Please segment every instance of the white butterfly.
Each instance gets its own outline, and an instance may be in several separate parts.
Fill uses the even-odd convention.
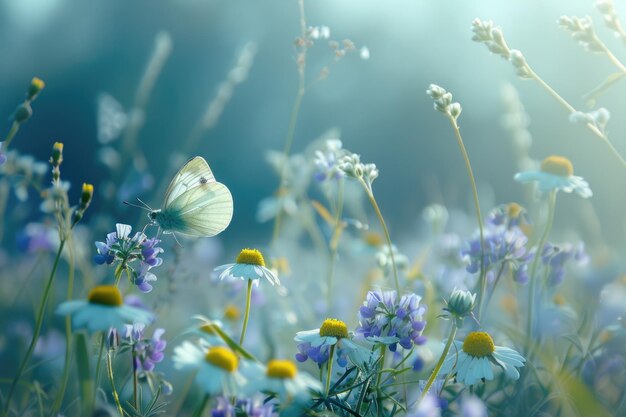
[[[102,144],[107,144],[117,139],[127,125],[129,119],[122,106],[114,97],[107,93],[102,93],[98,96],[97,103],[98,141]]]
[[[233,212],[233,202],[231,194],[227,187],[216,180],[207,162],[201,156],[196,156],[187,162],[178,172],[172,180],[165,194],[165,199],[161,209],[157,210],[151,210],[148,215],[151,223],[159,226],[165,234],[176,232],[190,236],[203,237],[215,236],[227,228],[232,218]]]

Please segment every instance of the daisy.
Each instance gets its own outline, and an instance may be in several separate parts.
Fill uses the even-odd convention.
[[[149,324],[153,319],[153,314],[145,310],[134,307],[123,303],[121,294],[116,287],[103,285],[95,287],[89,292],[87,301],[79,300],[68,301],[60,304],[57,308],[56,313],[62,315],[72,315],[72,325],[74,329],[86,329],[91,333],[99,331],[105,331],[112,327],[120,330],[124,330],[126,324],[135,323]]]
[[[211,347],[201,341],[199,346],[187,341],[185,341],[174,349],[173,361],[175,369],[193,369],[197,371],[196,378],[196,382],[205,394],[223,394],[229,396],[237,395],[238,387],[245,386],[246,380],[238,370],[239,364],[239,360],[236,354],[226,346],[215,346]]]
[[[306,373],[299,372],[294,362],[287,360],[274,359],[269,361],[266,366],[258,363],[248,362],[242,365],[242,373],[248,381],[245,389],[248,395],[258,392],[268,392],[275,393],[280,400],[284,402],[295,402],[300,403],[307,402],[311,397],[310,390],[321,391],[322,387],[320,382]]]
[[[244,280],[254,280],[257,286],[260,279],[265,278],[273,285],[280,285],[280,281],[274,272],[265,267],[265,262],[263,256],[259,250],[255,249],[243,249],[237,257],[235,263],[222,265],[214,269],[215,272],[219,272],[219,276],[220,280],[227,279],[233,279],[238,278]]]
[[[584,198],[588,198],[592,196],[592,192],[587,182],[581,177],[573,175],[573,166],[570,160],[561,156],[549,156],[542,161],[539,171],[528,171],[517,173],[514,178],[516,181],[524,183],[537,182],[538,192],[545,193],[562,190],[567,193],[575,192]]]
[[[454,340],[455,349],[451,349],[441,369],[441,374],[445,374],[456,373],[456,380],[468,385],[472,385],[483,379],[488,380],[492,380],[494,376],[492,364],[496,364],[504,370],[506,375],[513,380],[517,380],[520,375],[517,368],[524,366],[525,360],[519,353],[512,349],[500,346],[495,346],[493,340],[489,334],[485,332],[471,332],[466,337],[463,343]]]
[[[354,343],[350,340],[346,324],[342,321],[328,317],[322,324],[320,328],[312,330],[298,332],[294,339],[298,343],[297,347],[299,352],[295,355],[298,362],[305,362],[308,358],[321,366],[329,360],[331,347],[337,347],[335,351],[337,364],[341,367],[345,367],[348,362],[348,355],[355,364],[368,364],[372,356],[371,351]]]

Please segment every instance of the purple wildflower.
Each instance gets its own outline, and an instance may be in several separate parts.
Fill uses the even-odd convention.
[[[332,179],[336,180],[342,178],[344,175],[343,171],[339,168],[339,159],[346,153],[342,148],[342,142],[337,139],[330,139],[325,142],[323,150],[316,150],[314,161],[316,168],[314,175],[314,179],[319,182],[323,182]]]
[[[541,258],[544,268],[548,268],[547,275],[547,286],[556,286],[562,282],[566,272],[565,267],[568,261],[573,260],[580,265],[585,265],[588,261],[588,257],[584,249],[582,241],[577,247],[570,244],[566,244],[559,246],[548,243],[544,246],[541,254]]]
[[[420,305],[421,297],[415,294],[407,294],[402,296],[397,303],[397,291],[369,291],[366,300],[359,310],[359,325],[355,331],[356,335],[372,342],[379,342],[389,346],[390,351],[395,352],[398,344],[405,349],[409,349],[415,345],[423,345],[426,341],[426,337],[422,335],[426,322],[422,319],[427,307]]]
[[[152,338],[148,339],[144,337],[145,325],[137,323],[133,325],[126,325],[126,331],[125,338],[132,349],[134,370],[150,372],[154,369],[156,363],[161,362],[164,358],[164,353],[167,343],[165,340],[160,340],[165,331],[164,329],[158,328],[154,330]]]
[[[525,284],[529,281],[528,272],[528,265],[534,254],[526,249],[526,244],[528,240],[525,234],[516,225],[509,228],[502,225],[496,226],[488,224],[484,238],[484,267],[486,268],[489,280],[492,281],[502,274],[506,274],[512,270],[514,280],[521,284]],[[481,246],[479,237],[476,237],[467,243],[467,247],[461,251],[461,255],[470,261],[466,268],[467,272],[476,273],[480,270]]]
[[[274,405],[271,403],[264,403],[261,398],[241,399],[237,400],[235,405],[232,405],[229,398],[224,397],[218,397],[216,407],[211,410],[211,417],[233,417],[241,415],[256,417],[271,417],[279,415],[274,412]]]
[[[131,238],[131,226],[117,223],[116,226],[116,232],[108,233],[105,242],[95,242],[97,253],[94,257],[94,261],[98,264],[105,264],[110,265],[116,262],[120,263],[130,271],[130,278],[132,283],[137,286],[140,291],[145,292],[150,292],[153,287],[149,282],[156,281],[156,276],[150,272],[151,268],[156,267],[162,264],[162,258],[158,257],[160,253],[164,252],[162,248],[157,246],[160,240],[153,238],[148,238],[143,232],[138,232]],[[139,261],[139,267],[133,268],[131,264],[135,261]]]

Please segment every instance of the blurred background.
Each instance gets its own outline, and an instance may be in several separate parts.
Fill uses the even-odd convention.
[[[102,228],[112,230],[113,221],[133,223],[146,213],[122,208],[119,200],[139,197],[155,208],[161,204],[163,190],[157,185],[168,181],[187,156],[204,155],[218,179],[231,189],[235,203],[234,221],[222,237],[226,242],[267,242],[271,232],[271,222],[259,225],[255,219],[258,202],[276,191],[279,180],[263,156],[267,150],[282,150],[298,86],[296,37],[301,33],[296,0],[229,1],[207,0],[135,1],[5,0],[0,3],[0,115],[4,115],[4,131],[10,128],[10,117],[33,76],[41,77],[47,85],[33,106],[34,116],[23,126],[12,148],[47,161],[53,141],[65,142],[64,178],[72,182],[74,194],[82,181],[94,183],[98,191],[90,215],[107,209],[115,218]],[[610,246],[624,241],[626,202],[624,169],[601,142],[582,126],[569,123],[567,112],[534,82],[517,79],[511,65],[471,40],[471,22],[476,16],[502,27],[509,46],[522,51],[533,69],[577,108],[588,110],[582,97],[616,70],[605,56],[587,53],[555,23],[560,15],[592,16],[599,34],[618,57],[626,56],[623,45],[605,28],[591,1],[486,0],[481,2],[316,0],[305,2],[307,26],[329,26],[331,40],[351,39],[357,50],[337,61],[326,40],[320,39],[309,51],[306,80],[311,81],[328,65],[328,78],[308,86],[296,127],[293,151],[298,152],[330,128],[339,128],[344,146],[381,169],[373,188],[395,239],[410,232],[424,206],[434,202],[472,212],[469,184],[454,135],[446,119],[432,108],[432,100],[424,93],[431,82],[447,88],[464,107],[459,123],[473,165],[485,213],[495,204],[522,200],[524,187],[512,180],[518,170],[513,139],[504,126],[503,86],[513,84],[529,118],[532,138],[531,157],[539,160],[556,153],[572,159],[576,173],[588,180],[594,193],[589,205],[571,194],[559,197],[556,228],[575,227],[583,237],[599,236]],[[110,184],[134,180],[115,176],[103,161],[115,157],[120,164],[130,164],[133,158],[112,136],[130,117],[127,113],[137,102],[137,91],[157,43],[163,60],[147,99],[131,153],[141,152],[152,180],[127,189],[126,194],[111,194]],[[625,83],[618,84],[601,96],[597,105],[610,109],[609,135],[620,154],[626,154],[626,118],[622,117]],[[198,129],[198,124],[215,98],[225,98],[209,129]],[[228,97],[219,94],[233,67],[244,71]],[[111,145],[120,153],[103,155],[102,148]],[[99,126],[98,108],[111,126]],[[362,47],[367,47],[370,59],[361,59]],[[626,7],[618,2],[615,7],[626,16]],[[37,211],[19,215],[38,219]],[[178,154],[190,142],[185,156]]]

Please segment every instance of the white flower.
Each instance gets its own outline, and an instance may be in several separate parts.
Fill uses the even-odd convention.
[[[126,324],[136,323],[149,324],[153,319],[153,314],[145,310],[123,304],[121,295],[118,289],[112,286],[98,286],[90,291],[87,301],[81,300],[68,301],[60,304],[56,309],[56,313],[60,315],[72,315],[72,327],[75,329],[87,329],[90,334],[99,331],[105,331],[112,327],[120,330],[124,330]]]
[[[288,360],[270,360],[266,366],[258,363],[248,362],[242,362],[241,371],[248,381],[244,389],[245,395],[251,395],[257,392],[270,392],[275,393],[282,402],[289,401],[294,401],[300,403],[308,401],[311,397],[310,390],[321,391],[322,387],[321,383],[316,379],[306,373],[299,372],[293,362]]]
[[[559,156],[549,156],[541,163],[541,167],[539,171],[528,171],[517,173],[514,178],[516,181],[524,183],[537,182],[538,192],[545,193],[562,190],[567,193],[575,192],[584,198],[589,198],[593,194],[587,182],[581,177],[573,175],[573,167],[570,161],[566,158]]]
[[[219,272],[219,279],[222,280],[226,278],[231,279],[238,278],[244,280],[254,280],[257,286],[261,278],[265,278],[273,285],[280,285],[280,281],[274,272],[265,267],[265,262],[261,252],[256,249],[243,249],[238,256],[235,263],[222,265],[214,269],[215,272]]]
[[[187,341],[185,341],[174,349],[173,363],[176,369],[184,370],[189,369],[196,370],[196,382],[205,394],[223,394],[227,396],[233,396],[237,394],[240,388],[246,384],[246,380],[238,370],[239,360],[235,353],[225,346],[218,346],[210,347],[205,343],[201,341],[199,346]]]
[[[454,346],[449,352],[440,371],[443,374],[456,373],[456,380],[462,382],[467,385],[472,385],[477,383],[483,379],[488,380],[492,380],[494,376],[492,365],[496,364],[504,370],[507,377],[516,380],[521,376],[516,368],[524,366],[525,360],[519,353],[512,349],[500,346],[495,346],[493,340],[489,334],[485,332],[471,332],[466,337],[463,343],[454,340]]]

